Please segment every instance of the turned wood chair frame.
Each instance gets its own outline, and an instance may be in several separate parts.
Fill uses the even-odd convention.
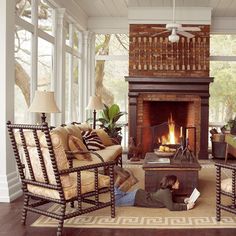
[[[42,125],[35,125],[13,124],[8,120],[7,126],[17,165],[22,184],[22,188],[24,195],[24,201],[22,215],[22,223],[25,224],[26,222],[27,211],[29,211],[50,217],[59,220],[57,232],[57,236],[62,235],[64,220],[110,206],[111,208],[111,217],[115,218],[114,180],[114,169],[115,161],[104,162],[80,167],[72,168],[71,163],[68,168],[70,169],[58,170],[54,151],[50,134],[50,128],[46,122],[42,123]],[[24,133],[27,130],[32,131],[37,149],[39,159],[44,178],[44,182],[40,182],[36,180],[32,166],[30,157]],[[74,173],[75,171],[77,174],[77,196],[70,199],[65,199],[65,198],[61,181],[60,176],[64,174]],[[37,131],[42,131],[45,136],[52,166],[56,181],[56,184],[50,184],[43,157],[38,136]],[[82,194],[81,191],[81,171],[85,170],[94,172],[95,184],[94,191]],[[51,198],[29,192],[27,188],[28,184],[49,189],[58,191],[60,199]],[[98,168],[109,168],[110,186],[105,188],[99,189],[98,184]],[[23,164],[20,155],[19,148],[16,142],[15,134],[17,130],[19,131],[23,149],[24,151],[27,164],[29,170],[30,178],[26,178],[25,171],[26,166]],[[48,203],[56,203],[60,205],[60,209],[59,213],[51,212],[37,208],[38,207]],[[74,201],[78,202],[77,210],[72,213],[66,213],[66,204],[70,203],[71,207],[74,207]],[[99,197],[100,193],[110,192],[110,199],[106,202],[100,202]],[[88,207],[82,207],[82,202],[89,203]],[[34,202],[30,203],[31,199]],[[95,200],[91,199],[93,196]]]
[[[219,221],[221,220],[221,210],[224,210],[231,213],[236,214],[236,186],[235,188],[236,180],[236,164],[215,163],[216,169],[216,220]],[[232,171],[232,193],[230,192],[226,192],[221,189],[221,177],[222,171],[223,169]],[[222,203],[222,196],[226,196],[230,198],[231,198],[231,203],[230,205],[226,205]]]

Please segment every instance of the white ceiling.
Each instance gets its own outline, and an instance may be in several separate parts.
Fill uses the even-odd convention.
[[[88,17],[123,17],[128,16],[128,7],[172,7],[172,0],[74,0],[74,2],[78,4],[82,9]],[[212,7],[212,17],[236,17],[236,0],[176,0],[176,7]]]

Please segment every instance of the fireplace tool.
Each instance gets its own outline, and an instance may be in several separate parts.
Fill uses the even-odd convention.
[[[185,137],[180,137],[180,145],[175,154],[173,158],[175,160],[179,159],[181,162],[185,160],[190,162],[194,162],[195,158],[195,157],[192,151],[189,146],[188,129],[189,128],[186,128],[185,133],[186,134]],[[190,128],[194,128],[196,127],[192,127]],[[194,130],[195,132],[195,129]]]

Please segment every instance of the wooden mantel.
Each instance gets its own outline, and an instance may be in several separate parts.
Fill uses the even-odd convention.
[[[129,85],[129,94],[128,92],[129,100],[129,136],[137,138],[137,122],[138,114],[137,105],[138,95],[150,93],[161,94],[190,95],[199,96],[201,100],[201,114],[200,137],[200,150],[198,156],[200,159],[204,159],[208,158],[208,134],[209,112],[209,86],[212,81],[213,83],[213,77],[155,77],[133,76],[126,76],[125,78]]]

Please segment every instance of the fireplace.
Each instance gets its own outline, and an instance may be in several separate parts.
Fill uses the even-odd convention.
[[[157,148],[161,145],[169,145],[178,146],[180,143],[180,136],[184,135],[186,126],[188,129],[188,135],[191,149],[196,153],[199,152],[199,143],[197,137],[199,136],[200,124],[200,98],[196,96],[193,97],[188,95],[163,95],[153,93],[149,94],[143,94],[138,97],[138,100],[142,100],[138,104],[138,111],[143,111],[138,121],[137,127],[137,131],[140,135],[140,139],[137,141],[143,143],[143,149],[144,153],[148,152],[152,152],[154,148]],[[180,133],[181,128],[182,132]]]
[[[156,145],[163,142],[164,137],[167,137],[168,129],[168,121],[172,117],[175,127],[175,138],[177,145],[180,141],[180,127],[183,127],[183,131],[187,126],[189,129],[189,139],[191,149],[197,154],[198,158],[203,159],[208,158],[208,123],[209,101],[209,84],[214,80],[210,77],[198,78],[182,78],[130,77],[125,77],[129,84],[129,136],[134,137],[137,143],[142,143],[143,153],[152,152]]]

